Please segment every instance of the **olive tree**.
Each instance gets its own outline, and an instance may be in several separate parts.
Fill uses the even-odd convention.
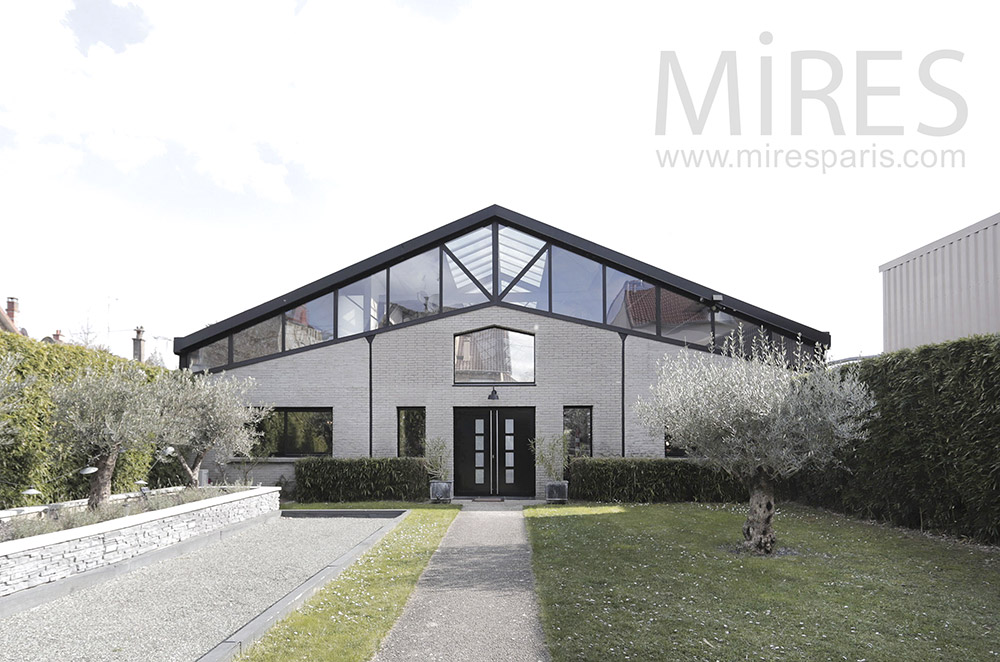
[[[747,547],[756,553],[769,554],[774,550],[774,481],[808,468],[818,468],[836,463],[836,452],[846,445],[865,436],[864,421],[875,405],[867,387],[850,372],[827,367],[822,350],[808,351],[800,343],[789,361],[784,348],[761,334],[745,344],[741,327],[725,341],[720,353],[695,352],[685,348],[674,356],[667,356],[660,362],[658,382],[651,387],[651,396],[636,405],[637,414],[647,428],[657,435],[667,434],[671,444],[686,450],[689,457],[725,472],[746,482],[750,495],[750,508],[743,530]]]
[[[119,455],[129,450],[150,447],[155,422],[152,416],[150,377],[141,368],[125,365],[115,365],[107,372],[99,373],[89,370],[71,382],[53,387],[52,395],[54,406],[52,436],[54,442],[68,445],[71,450],[85,455],[97,471],[90,475],[88,506],[94,509],[107,502],[111,494],[112,477]]]
[[[221,374],[216,375],[194,374],[187,370],[179,370],[165,375],[155,383],[157,425],[155,435],[157,446],[161,453],[175,453],[192,486],[197,485],[199,472],[205,459],[211,450],[223,462],[234,456],[249,456],[254,445],[260,437],[259,424],[271,411],[271,407],[251,407],[249,395],[254,383],[252,378],[238,379]]]

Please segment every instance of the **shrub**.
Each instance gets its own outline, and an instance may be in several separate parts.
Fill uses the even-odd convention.
[[[302,458],[295,463],[296,499],[300,502],[331,502],[385,500],[422,501],[427,499],[429,486],[426,468],[421,458],[381,458],[341,459],[325,457]]]
[[[571,499],[610,502],[674,502],[695,501],[708,502],[745,500],[746,488],[742,481],[689,460],[673,459],[603,458],[575,458],[569,464],[569,495]]]

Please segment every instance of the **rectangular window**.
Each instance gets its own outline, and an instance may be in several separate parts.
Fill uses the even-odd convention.
[[[282,351],[281,344],[281,317],[275,316],[234,334],[233,339],[233,361],[238,362],[279,353]]]
[[[422,407],[399,407],[397,411],[397,429],[398,457],[423,457],[425,452],[426,426],[426,409]]]
[[[220,367],[228,364],[229,340],[228,336],[193,351],[188,354],[188,367],[192,372],[196,372],[208,370],[212,368]]]
[[[382,271],[340,288],[337,293],[338,303],[337,337],[341,338],[378,329],[385,311],[386,301],[386,271]]]
[[[592,432],[592,406],[575,406],[573,407],[564,407],[563,414],[564,429],[568,442],[568,454],[570,459],[578,457],[593,457]]]
[[[329,455],[332,451],[332,418],[330,409],[312,408],[277,408],[261,423],[262,437],[254,448],[253,455],[259,457],[278,456]]]
[[[334,338],[334,295],[331,293],[305,303],[285,312],[285,351],[330,340]]]

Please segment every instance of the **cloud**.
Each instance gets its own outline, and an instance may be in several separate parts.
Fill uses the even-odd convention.
[[[109,47],[116,53],[123,53],[127,46],[143,42],[150,32],[150,26],[142,9],[131,3],[126,6],[119,6],[108,0],[76,0],[74,8],[67,12],[64,24],[71,28],[77,39],[77,46],[81,53],[86,56],[92,46],[103,43]]]

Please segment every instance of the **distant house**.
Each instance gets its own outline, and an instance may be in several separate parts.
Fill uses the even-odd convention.
[[[570,435],[572,452],[585,455],[663,457],[664,439],[645,430],[631,408],[657,378],[657,360],[686,346],[706,352],[742,323],[747,335],[761,333],[793,346],[799,336],[807,345],[830,344],[830,335],[501,207],[492,206],[173,342],[183,368],[255,377],[257,404],[276,404],[276,413],[264,427],[266,448],[274,455],[254,469],[254,480],[292,479],[294,458],[312,453],[354,458],[422,454],[424,439],[440,437],[452,444],[456,495],[533,496],[544,491],[544,477],[537,471],[528,441],[537,436]]]
[[[883,282],[883,323],[884,351],[891,351],[950,340],[981,333],[1000,333],[1000,213],[988,218],[880,266]]]
[[[0,310],[0,330],[28,337],[28,333],[26,329],[17,327],[16,318],[20,311],[18,298],[14,297],[7,297],[6,310]],[[41,341],[47,343],[55,343],[62,344],[62,333],[58,329],[53,335],[44,337]]]

